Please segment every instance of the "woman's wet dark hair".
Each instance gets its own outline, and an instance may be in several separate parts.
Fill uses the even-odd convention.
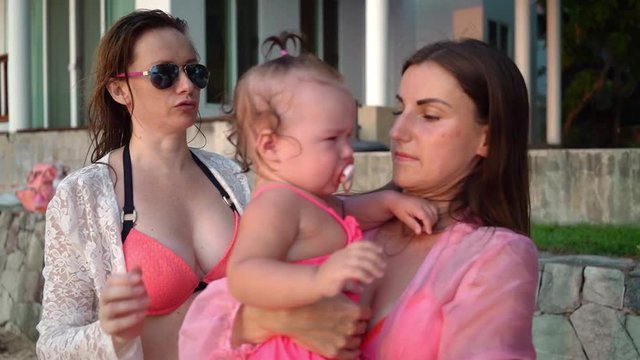
[[[126,73],[128,67],[134,60],[134,48],[139,38],[148,31],[161,28],[172,28],[187,36],[188,28],[186,22],[160,10],[139,10],[126,15],[113,24],[101,39],[95,55],[96,62],[94,71],[95,77],[95,85],[88,104],[88,124],[92,150],[91,155],[91,163],[96,162],[109,152],[122,146],[129,142],[131,135],[131,117],[127,107],[115,101],[111,96],[108,90],[108,84],[117,73]],[[124,79],[129,87],[128,78]]]

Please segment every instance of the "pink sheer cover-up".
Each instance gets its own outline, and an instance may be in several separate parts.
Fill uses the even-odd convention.
[[[530,239],[503,228],[482,227],[459,222],[443,232],[390,313],[385,316],[377,331],[366,338],[362,347],[363,359],[536,359],[532,340],[532,323],[538,279],[537,250]],[[233,348],[230,341],[235,315],[240,305],[220,289],[224,280],[218,280],[209,285],[192,305],[192,310],[197,302],[212,301],[219,303],[215,311],[199,313],[208,320],[188,329],[183,326],[180,338],[180,355],[189,355],[184,350],[207,343],[211,359],[246,359],[256,346],[244,345]],[[374,232],[365,232],[365,238],[371,237]]]
[[[532,323],[538,279],[537,250],[529,238],[502,228],[480,227],[468,224],[458,223],[442,234],[389,314],[382,319],[384,323],[377,334],[373,332],[365,339],[362,350],[364,359],[535,359],[535,351],[532,342]]]

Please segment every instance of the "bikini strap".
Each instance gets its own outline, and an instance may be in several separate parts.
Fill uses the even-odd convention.
[[[123,225],[121,236],[123,244],[128,234],[135,224],[137,219],[137,213],[134,206],[133,197],[132,172],[131,157],[130,158],[129,144],[124,145],[123,158],[124,192],[125,199],[123,208],[120,214],[121,221]],[[227,205],[229,206],[232,211],[237,213],[237,209],[226,190],[222,186],[209,169],[193,152],[191,152],[192,158],[207,177],[214,185]]]
[[[126,239],[130,231],[136,223],[137,217],[133,201],[132,169],[130,153],[128,144],[125,144],[123,152],[123,164],[124,186],[124,205],[120,215],[120,219],[123,225],[122,230],[121,237],[123,244]]]
[[[255,198],[267,191],[274,188],[285,188],[291,191],[326,212],[331,216],[343,226],[343,219],[336,213],[334,209],[329,206],[321,201],[316,197],[292,185],[285,183],[270,183],[261,187],[254,192],[253,198]]]
[[[227,192],[222,186],[207,166],[191,151],[192,157],[196,163],[204,173],[207,177],[214,185],[217,189],[224,201],[230,208],[233,212],[237,212],[237,209],[231,198]]]

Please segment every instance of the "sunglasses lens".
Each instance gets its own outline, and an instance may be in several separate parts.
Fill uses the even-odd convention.
[[[172,86],[174,82],[175,82],[179,75],[179,67],[175,64],[159,64],[153,66],[149,71],[150,80],[155,87],[159,89],[166,89]]]
[[[202,89],[206,87],[208,82],[209,75],[209,71],[204,65],[200,64],[189,64],[185,66],[185,70],[188,77],[196,87]]]

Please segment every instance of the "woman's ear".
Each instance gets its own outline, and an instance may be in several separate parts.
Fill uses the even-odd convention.
[[[124,81],[115,80],[111,80],[107,85],[107,89],[114,100],[119,103],[129,108],[131,104],[131,95]]]
[[[483,125],[481,139],[480,143],[476,151],[476,154],[484,158],[488,157],[489,149],[489,125]]]

